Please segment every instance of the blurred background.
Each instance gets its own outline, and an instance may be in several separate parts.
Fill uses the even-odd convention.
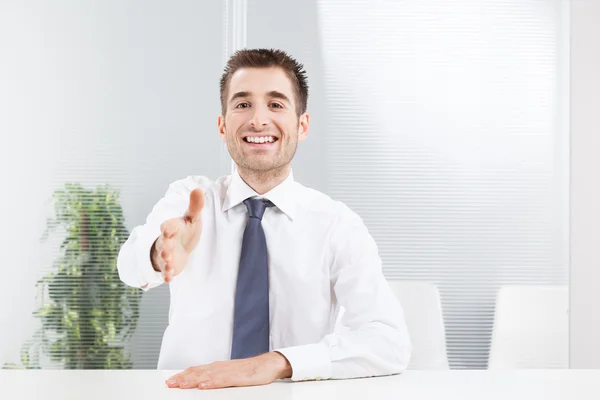
[[[231,160],[218,135],[219,80],[225,61],[237,48],[281,48],[306,65],[310,88],[308,111],[312,118],[309,139],[300,145],[294,163],[295,179],[346,203],[362,217],[379,246],[385,274],[403,302],[417,350],[411,368],[483,369],[488,368],[569,368],[570,205],[570,34],[571,1],[563,0],[408,0],[296,1],[238,0],[108,1],[5,1],[0,4],[0,44],[4,60],[0,66],[0,119],[3,196],[0,212],[4,278],[0,280],[0,364],[7,368],[155,368],[166,323],[170,298],[166,284],[145,293],[122,286],[115,271],[116,253],[130,231],[146,217],[172,181],[196,174],[214,179],[231,172]]]

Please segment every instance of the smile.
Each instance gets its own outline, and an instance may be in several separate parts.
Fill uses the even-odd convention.
[[[264,143],[272,143],[277,141],[278,140],[276,137],[272,136],[248,136],[244,138],[244,142],[251,143],[261,144]]]

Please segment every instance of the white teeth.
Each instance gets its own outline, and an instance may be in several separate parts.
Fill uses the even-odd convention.
[[[275,138],[271,136],[267,136],[269,137],[247,137],[244,139],[248,142],[253,143],[263,143],[268,142],[266,143],[271,143],[275,141]]]

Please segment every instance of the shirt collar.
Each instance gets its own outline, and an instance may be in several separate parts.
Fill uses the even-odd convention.
[[[268,199],[280,210],[284,213],[292,220],[294,219],[296,206],[296,198],[295,194],[296,184],[294,180],[292,170],[284,181],[263,195],[259,195],[249,186],[243,180],[236,169],[231,176],[230,183],[225,196],[222,206],[222,212],[225,212],[241,203],[246,199],[250,197],[258,197]]]

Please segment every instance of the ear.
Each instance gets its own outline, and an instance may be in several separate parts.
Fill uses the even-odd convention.
[[[306,112],[300,116],[298,130],[298,141],[300,142],[305,140],[307,136],[309,131],[310,119],[310,115]]]
[[[225,118],[223,115],[219,115],[218,120],[218,125],[219,133],[223,142],[226,142],[226,135]]]

